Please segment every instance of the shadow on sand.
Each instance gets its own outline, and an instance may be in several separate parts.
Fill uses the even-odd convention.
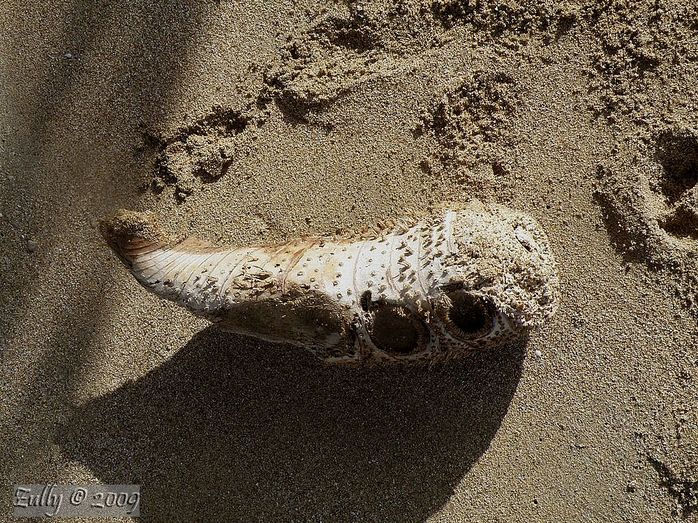
[[[479,354],[467,360],[430,367],[389,367],[362,369],[323,366],[299,350],[220,332],[211,326],[197,335],[165,364],[141,378],[78,408],[56,437],[65,455],[86,465],[105,483],[141,483],[143,521],[422,521],[448,501],[457,483],[488,447],[506,412],[520,378],[523,351]]]

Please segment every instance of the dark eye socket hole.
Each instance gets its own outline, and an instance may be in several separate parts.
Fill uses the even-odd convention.
[[[423,342],[423,333],[417,320],[413,318],[411,312],[401,307],[384,306],[376,309],[373,314],[372,325],[370,336],[377,347],[384,351],[395,354],[408,354],[419,349]]]
[[[448,295],[451,301],[451,307],[449,313],[449,319],[462,331],[467,334],[474,334],[484,329],[490,321],[490,317],[489,310],[486,303],[480,298],[466,292],[453,292]]]

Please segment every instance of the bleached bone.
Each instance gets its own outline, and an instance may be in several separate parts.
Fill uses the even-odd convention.
[[[108,243],[143,286],[160,297],[173,301],[229,331],[306,347],[323,359],[334,362],[358,362],[384,360],[435,360],[466,354],[471,350],[511,344],[552,316],[557,306],[559,285],[553,256],[546,235],[530,216],[496,205],[486,205],[476,201],[457,209],[447,209],[413,221],[411,226],[397,226],[357,238],[320,237],[297,239],[278,245],[263,244],[240,247],[220,247],[192,238],[177,242],[167,238],[159,229],[151,213],[121,211],[101,224],[101,231]]]

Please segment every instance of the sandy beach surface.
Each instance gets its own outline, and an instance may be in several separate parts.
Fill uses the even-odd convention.
[[[0,476],[2,483],[0,521],[11,521],[11,486],[16,483],[134,483],[143,486],[142,521],[698,522],[698,60],[698,6],[675,0],[537,2],[532,0],[220,1],[4,1],[0,7]],[[190,233],[219,244],[271,241],[359,228],[447,202],[466,202],[474,197],[531,213],[547,231],[557,259],[563,297],[556,317],[532,336],[524,351],[504,349],[434,366],[328,367],[298,349],[225,333],[142,290],[105,245],[97,230],[98,219],[120,208],[153,211],[169,233]]]

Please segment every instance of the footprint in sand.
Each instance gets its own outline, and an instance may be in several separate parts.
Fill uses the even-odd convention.
[[[669,234],[684,241],[689,239],[698,240],[698,133],[684,130],[679,132],[666,132],[659,136],[657,143],[657,160],[661,164],[664,175],[660,181],[659,187],[666,200],[668,211],[659,221],[660,226]]]
[[[421,163],[422,170],[440,179],[448,179],[451,183],[463,186],[483,197],[490,193],[502,194],[513,159],[512,151],[521,140],[512,123],[521,102],[522,89],[511,75],[500,71],[475,71],[447,87],[422,114],[420,126],[415,130],[415,134],[431,140],[430,151]]]
[[[375,78],[394,74],[414,65],[415,58],[430,49],[442,46],[451,38],[450,31],[458,26],[467,27],[473,39],[488,38],[506,33],[512,36],[538,34],[546,39],[570,27],[570,16],[564,10],[551,8],[542,5],[530,6],[484,2],[470,3],[457,0],[379,0],[368,2],[355,1],[325,9],[316,15],[307,29],[290,38],[281,51],[281,64],[266,71],[265,80],[282,109],[300,117],[310,110],[322,108],[359,84]]]
[[[698,130],[670,126],[655,134],[651,140],[636,145],[636,154],[630,160],[610,162],[599,167],[597,191],[596,195],[604,213],[605,224],[616,247],[631,261],[643,261],[660,273],[667,273],[675,283],[679,295],[693,314],[698,315]]]
[[[308,29],[290,38],[281,50],[281,64],[267,71],[265,82],[270,87],[283,110],[301,116],[309,110],[319,108],[333,101],[359,84],[373,78],[391,74],[409,62],[409,58],[416,53],[434,46],[438,41],[438,34],[443,30],[434,18],[419,10],[415,2],[388,2],[362,3],[355,2],[345,6],[334,6],[317,14]]]
[[[168,136],[157,135],[146,133],[145,140],[157,153],[154,172],[149,189],[158,194],[168,188],[172,188],[175,199],[182,204],[201,184],[215,182],[225,175],[235,162],[252,153],[255,145],[256,129],[263,125],[268,115],[263,103],[254,103],[240,110],[229,108],[214,107],[207,115],[190,123]]]

